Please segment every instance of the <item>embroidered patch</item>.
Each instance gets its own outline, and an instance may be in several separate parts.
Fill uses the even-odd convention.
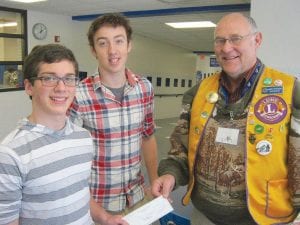
[[[273,95],[269,95],[262,98],[255,104],[254,108],[254,112],[257,118],[264,123],[269,124],[273,124],[278,123],[283,120],[287,113],[287,105],[285,102],[281,97]]]

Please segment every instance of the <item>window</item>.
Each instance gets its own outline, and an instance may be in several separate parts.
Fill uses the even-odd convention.
[[[22,67],[25,55],[27,55],[27,11],[23,10],[0,7],[0,92],[2,91],[23,90],[23,80]]]

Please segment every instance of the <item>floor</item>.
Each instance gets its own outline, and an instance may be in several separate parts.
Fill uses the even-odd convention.
[[[155,135],[157,140],[158,150],[158,158],[161,159],[167,156],[167,152],[169,151],[170,145],[169,141],[169,137],[175,126],[178,118],[169,118],[167,119],[163,119],[157,120],[155,121],[156,125],[156,131]],[[181,204],[181,200],[186,190],[186,186],[177,189],[173,192],[171,194],[171,198],[173,201],[172,205],[174,209],[174,213],[181,216],[186,218],[190,218],[191,211],[192,209],[192,205],[184,206]],[[153,223],[153,225],[159,225],[161,224],[157,221],[157,222]]]

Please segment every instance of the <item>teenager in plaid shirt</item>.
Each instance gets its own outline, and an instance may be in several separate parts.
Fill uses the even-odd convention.
[[[77,90],[76,98],[70,109],[70,117],[75,121],[90,131],[94,139],[95,150],[90,183],[91,192],[94,198],[105,210],[100,219],[101,225],[112,224],[123,224],[120,214],[124,214],[146,202],[144,178],[141,170],[143,157],[147,169],[150,185],[157,176],[157,147],[154,135],[153,100],[154,95],[152,85],[146,78],[136,75],[125,66],[131,47],[131,40],[132,30],[127,19],[119,14],[106,14],[93,21],[88,32],[88,38],[91,51],[98,61],[98,70],[93,74],[82,81]]]

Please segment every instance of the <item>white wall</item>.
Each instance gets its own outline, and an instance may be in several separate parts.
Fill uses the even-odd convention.
[[[0,121],[0,140],[5,137],[8,133],[8,132],[12,130],[16,127],[19,120],[30,113],[31,111],[31,101],[24,91],[17,91],[13,92],[0,92],[0,106],[1,104],[0,116],[1,120]]]
[[[88,42],[87,35],[87,31],[91,21],[72,21],[72,37],[68,40],[72,40],[71,43],[73,44],[71,49],[72,49],[79,63],[79,66],[81,71],[85,71],[89,74],[93,73],[97,68],[97,62],[90,52],[90,48]]]
[[[298,53],[300,49],[300,32],[298,28],[298,22],[300,19],[300,1],[296,0],[252,0],[251,5],[251,14],[257,22],[259,28],[263,33],[263,43],[259,52],[259,56],[265,64],[289,73],[296,75],[300,75],[300,67]],[[39,44],[54,43],[54,35],[58,35],[62,38],[60,43],[65,45],[73,50],[79,62],[80,69],[90,73],[95,70],[97,63],[90,54],[86,36],[87,28],[90,22],[84,22],[72,21],[70,17],[43,13],[32,11],[28,11],[28,49],[31,50],[33,46]],[[136,72],[154,74],[158,76],[185,76],[193,80],[194,85],[196,67],[195,56],[188,53],[182,49],[160,43],[135,34],[134,35],[134,47],[129,59],[128,66]],[[31,105],[30,101],[23,91],[18,91],[14,92],[0,92],[0,99],[1,108],[0,115],[2,119],[0,121],[0,139],[8,132],[15,127],[17,121],[22,117],[30,113]],[[181,97],[155,98],[155,111],[156,119],[177,116],[180,108]],[[42,41],[37,41],[32,38],[31,31],[32,25],[37,22],[44,22],[48,27],[48,36],[46,40]],[[154,86],[156,92],[179,93],[183,92],[184,88],[169,89],[159,88]]]
[[[33,11],[28,11],[27,15],[28,27],[27,26],[28,32],[28,51],[30,52],[32,48],[36,45],[48,44],[49,43],[54,43],[54,37],[55,35],[59,35],[61,40],[60,44],[62,44],[70,48],[72,47],[73,42],[72,40],[74,35],[73,32],[73,23],[71,19],[71,18],[72,17],[53,14],[49,14]],[[33,38],[32,31],[32,26],[38,22],[43,23],[47,26],[48,30],[48,34],[46,39],[42,40],[37,40]]]
[[[86,33],[90,22],[85,22],[73,21],[70,17],[61,15],[49,14],[33,11],[28,11],[27,20],[28,18],[28,48],[29,52],[35,45],[54,43],[54,35],[60,35],[60,44],[65,45],[73,51],[79,63],[79,69],[91,73],[97,68],[97,62],[92,56],[89,49]],[[128,65],[134,72],[159,76],[174,76],[187,79],[192,79],[194,85],[195,81],[196,56],[180,48],[165,44],[134,34],[134,46],[129,58]],[[31,101],[23,90],[14,92],[0,92],[0,101],[1,107],[0,116],[3,120],[0,120],[0,140],[10,131],[16,127],[16,123],[23,117],[27,116],[31,111]],[[178,117],[181,105],[181,97],[164,97],[162,98],[155,98],[155,119],[174,117]],[[48,28],[48,35],[46,39],[41,41],[34,39],[32,35],[32,26],[38,22],[44,23]],[[182,93],[189,88],[168,88],[170,89],[159,88],[154,86],[155,92],[168,93]]]
[[[263,34],[263,42],[260,50],[259,51],[259,56],[264,63],[275,68],[294,75],[300,75],[300,69],[299,56],[300,48],[300,31],[299,27],[300,15],[300,0],[251,0],[251,15],[256,21],[259,29]]]
[[[152,83],[156,94],[183,94],[188,89],[187,84],[187,80],[191,79],[195,85],[196,55],[186,50],[156,41],[137,34],[133,31],[133,36],[132,49],[129,55],[127,66],[134,72],[146,76],[152,76]],[[73,45],[72,48],[80,65],[80,70],[87,71],[89,75],[97,69],[97,62],[90,52],[87,37],[87,31],[91,21],[73,21],[72,26],[72,32],[77,35],[72,36]],[[181,102],[182,97],[155,97],[155,118],[158,119],[176,117],[180,114]],[[171,87],[165,88],[165,78],[170,76],[172,85],[174,78],[182,79],[182,78],[186,79],[186,85],[184,89],[180,87],[180,82],[178,88]],[[156,87],[156,77],[162,77],[162,87]]]
[[[183,94],[188,89],[188,80],[192,80],[192,83],[195,84],[196,62],[196,55],[183,49],[182,49],[158,42],[138,35],[134,35],[133,42],[133,47],[128,62],[128,67],[134,70],[134,72],[147,76],[152,76],[152,82],[154,89],[155,95],[164,94]],[[180,112],[182,96],[172,97],[157,97],[155,99],[155,118],[158,119],[178,117]],[[162,78],[161,88],[156,86],[156,78],[158,77]],[[170,78],[170,87],[165,87],[165,78]],[[174,79],[178,79],[178,87],[173,87]],[[185,87],[181,87],[181,79],[185,79]]]

